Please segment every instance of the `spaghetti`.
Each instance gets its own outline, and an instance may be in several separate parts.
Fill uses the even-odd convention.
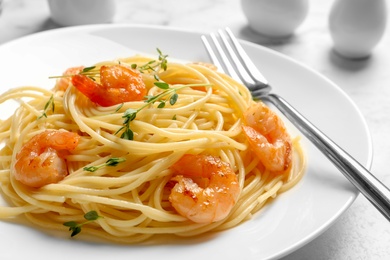
[[[33,224],[44,228],[68,232],[63,223],[83,223],[86,212],[96,212],[99,217],[83,226],[82,234],[95,236],[121,243],[138,243],[155,235],[174,234],[180,236],[193,236],[207,232],[229,229],[247,220],[273,198],[295,185],[302,177],[305,165],[305,158],[297,137],[292,142],[293,163],[289,170],[278,174],[266,170],[250,146],[242,130],[243,114],[254,102],[248,89],[226,75],[217,72],[213,67],[195,63],[185,64],[156,61],[142,55],[100,63],[93,67],[83,70],[85,74],[94,77],[94,71],[103,66],[118,64],[136,68],[140,71],[147,90],[147,100],[125,102],[115,105],[103,107],[93,102],[71,84],[62,90],[57,86],[52,90],[29,86],[12,89],[0,95],[0,103],[10,100],[17,100],[21,106],[7,119],[0,122],[0,138],[3,146],[0,152],[0,179],[2,195],[9,205],[0,208],[0,219],[7,219],[22,215]],[[171,180],[174,173],[171,167],[186,154],[202,154],[217,157],[230,166],[236,175],[239,188],[239,197],[226,218],[212,223],[196,223],[177,213],[168,199],[173,185]],[[63,180],[36,188],[28,187],[14,178],[14,166],[17,154],[28,140],[47,129],[78,133],[80,137],[77,147],[65,156],[68,174]]]

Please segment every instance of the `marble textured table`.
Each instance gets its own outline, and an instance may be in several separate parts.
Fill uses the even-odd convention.
[[[329,11],[332,1],[311,1],[309,14],[305,21],[292,37],[285,39],[270,39],[253,33],[247,25],[247,21],[242,12],[239,0],[164,0],[154,1],[131,0],[116,0],[117,10],[113,23],[144,24],[176,27],[207,33],[228,25],[239,37],[268,47],[291,57],[322,73],[341,87],[352,99],[358,106],[366,120],[372,136],[374,155],[371,171],[388,186],[390,186],[390,172],[388,163],[390,155],[390,139],[388,135],[390,131],[390,29],[388,29],[379,45],[375,48],[371,57],[363,60],[347,60],[340,57],[332,51],[332,42],[329,34],[327,22]],[[316,239],[283,259],[390,259],[390,223],[360,194],[351,207],[326,231]],[[47,0],[5,0],[2,13],[0,17],[0,44],[29,34],[60,27],[51,21]]]

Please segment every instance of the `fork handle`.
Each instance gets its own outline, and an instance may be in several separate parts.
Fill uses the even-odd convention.
[[[356,160],[317,128],[280,96],[271,93],[260,98],[263,100],[271,102],[274,105],[313,143],[345,176],[390,222],[390,190],[363,166]]]

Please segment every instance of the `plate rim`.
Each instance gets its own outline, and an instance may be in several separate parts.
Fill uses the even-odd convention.
[[[335,89],[341,95],[347,100],[357,114],[366,134],[368,148],[366,162],[362,163],[367,169],[371,169],[373,161],[373,146],[372,137],[367,122],[358,106],[348,94],[339,86],[327,77],[318,71],[301,62],[296,60],[289,56],[265,46],[260,45],[249,41],[240,39],[240,42],[251,47],[274,55],[293,63],[297,66],[301,67],[320,78]],[[11,47],[20,43],[49,35],[54,35],[58,33],[71,31],[88,32],[95,29],[99,29],[103,28],[107,29],[114,28],[131,28],[173,31],[179,33],[184,33],[201,35],[206,33],[205,32],[195,31],[190,31],[186,29],[175,27],[169,27],[157,25],[127,24],[96,24],[94,25],[88,25],[65,27],[43,31],[28,35],[0,44],[0,50]],[[346,202],[344,207],[340,208],[336,214],[314,232],[293,244],[281,252],[275,253],[272,257],[282,257],[302,247],[326,231],[353,203],[359,194],[358,190],[355,190],[354,195]]]

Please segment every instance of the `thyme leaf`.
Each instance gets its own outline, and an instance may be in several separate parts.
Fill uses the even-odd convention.
[[[132,130],[128,127],[127,127],[125,131],[122,133],[121,138],[127,140],[133,140],[134,138],[134,134]]]
[[[140,66],[139,66],[136,64],[131,64],[131,66],[133,69],[137,68],[141,73],[148,72],[156,72],[160,69],[166,71],[168,66],[168,61],[167,59],[168,55],[163,54],[160,49],[157,48],[157,51],[159,55],[158,58],[158,60],[152,60]],[[156,78],[156,80],[160,80],[158,79]]]
[[[91,67],[86,67],[79,73],[81,74],[86,73],[96,68],[96,66],[89,66]]]
[[[83,217],[87,220],[81,223],[77,223],[76,221],[72,221],[64,222],[63,225],[67,227],[69,227],[69,231],[72,231],[71,236],[72,237],[73,237],[81,232],[82,226],[91,222],[95,221],[100,218],[104,218],[101,216],[99,216],[97,212],[93,210],[88,212]]]
[[[126,159],[124,158],[118,158],[115,157],[108,159],[106,162],[99,165],[93,166],[84,167],[83,170],[85,171],[94,172],[100,169],[101,168],[108,166],[115,166],[122,162],[126,161]]]
[[[172,96],[171,96],[169,101],[171,105],[173,105],[177,102],[178,98],[178,95],[175,91],[175,94],[174,92]]]
[[[51,110],[54,114],[55,107],[54,98],[52,94],[51,96],[46,104],[45,104],[43,113],[38,117],[37,116],[37,120],[41,119],[43,117],[47,118],[47,112],[50,106],[51,106]]]
[[[159,52],[159,58],[158,58],[160,62],[160,66],[165,72],[167,68],[167,63],[168,63],[167,59],[168,55],[164,55],[158,47],[157,49],[158,54]]]
[[[169,84],[165,82],[157,81],[158,82],[154,82],[154,85],[161,89],[165,89],[163,90],[169,89]]]
[[[117,112],[123,107],[124,103],[122,103],[116,108],[115,112]]]

